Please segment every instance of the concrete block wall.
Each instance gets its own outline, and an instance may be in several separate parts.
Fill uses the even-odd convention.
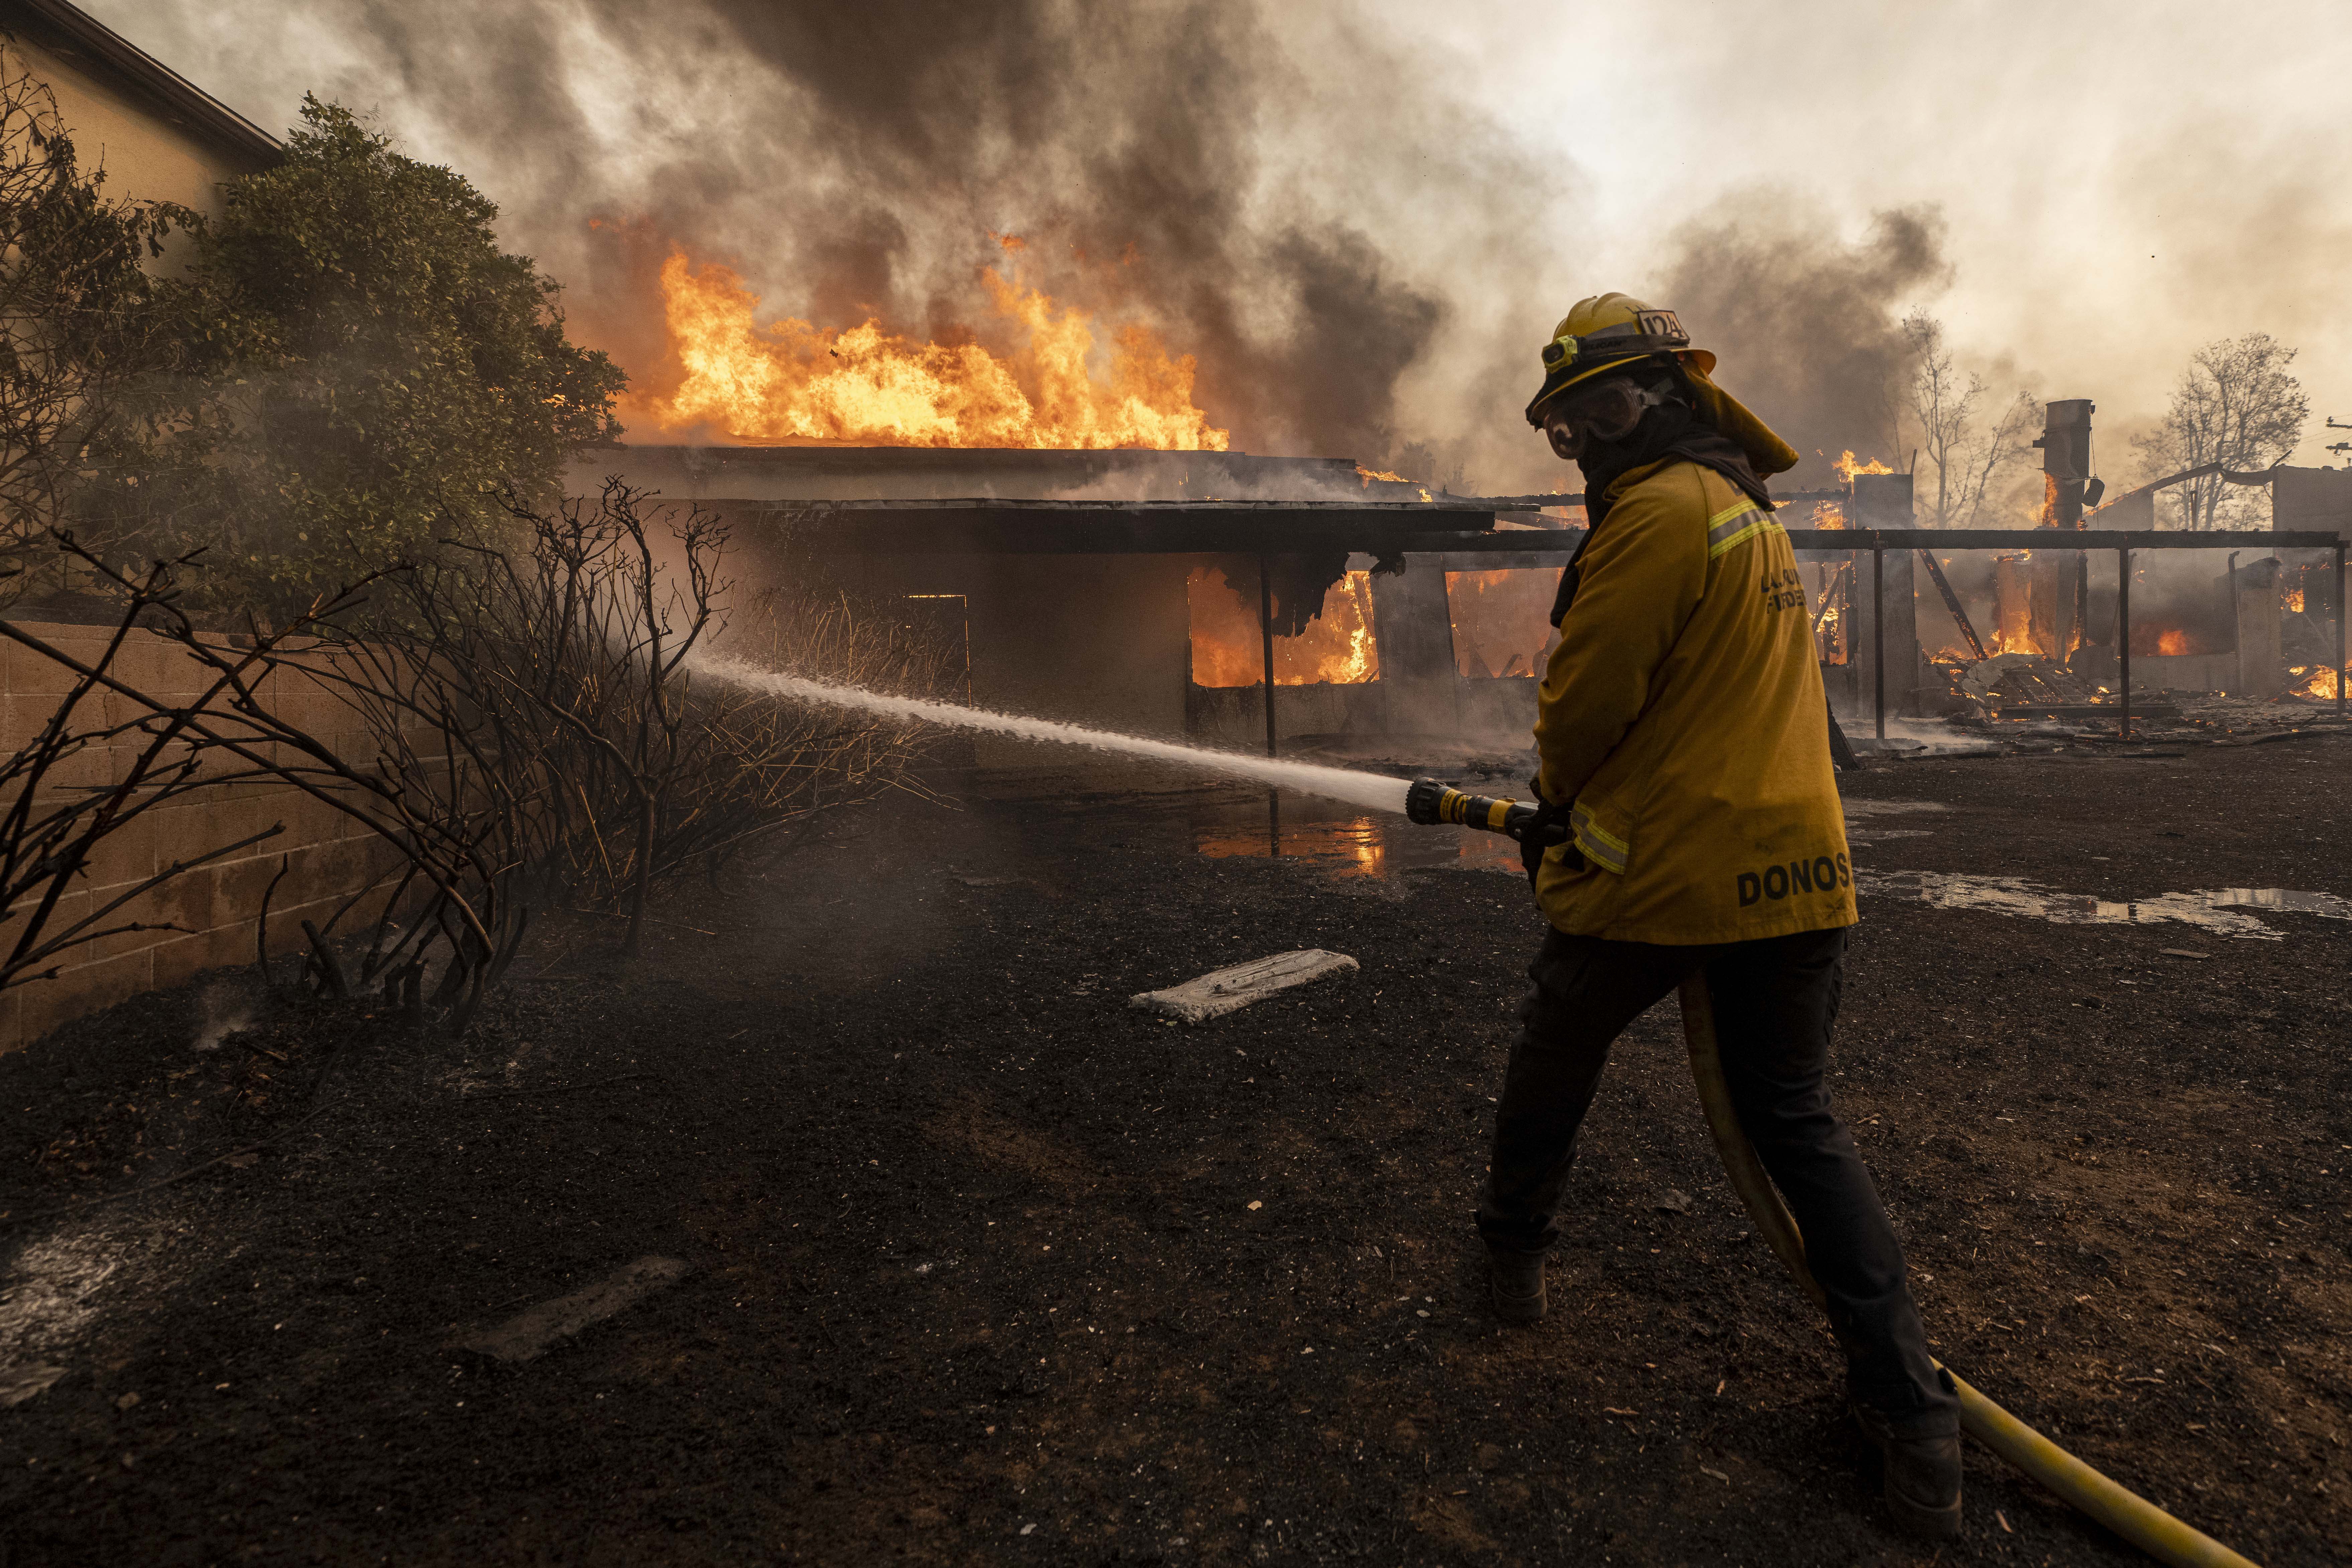
[[[280,823],[282,833],[166,882],[113,912],[101,924],[173,924],[185,930],[124,932],[59,954],[60,974],[0,991],[0,1051],[16,1048],[60,1024],[146,990],[177,984],[206,968],[253,962],[262,893],[283,865],[286,873],[271,902],[268,943],[273,954],[301,947],[303,919],[324,922],[354,891],[382,879],[394,864],[390,849],[350,817],[289,784],[226,782],[149,811],[100,845],[83,879],[62,900],[47,929],[53,933],[158,871]],[[13,751],[27,743],[50,719],[73,679],[71,672],[42,654],[11,642],[0,642],[0,744]],[[357,715],[316,681],[278,673],[261,689],[278,711],[348,757],[368,754],[367,731]],[[112,667],[119,679],[165,700],[191,699],[205,686],[202,667],[158,637],[134,631]],[[53,788],[116,782],[135,755],[136,736],[110,745],[92,746],[50,775]],[[86,665],[99,661],[111,627],[19,622],[23,629]],[[140,710],[125,698],[102,692],[86,700],[78,728],[98,718],[123,723]],[[0,935],[13,943],[18,930],[12,922]]]

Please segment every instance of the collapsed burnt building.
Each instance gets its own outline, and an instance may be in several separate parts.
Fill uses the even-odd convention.
[[[2343,702],[2345,543],[2352,538],[2352,471],[2278,468],[2241,474],[2210,463],[2163,477],[2110,500],[2091,470],[2092,401],[2070,398],[2044,405],[2043,500],[2032,529],[1917,531],[1909,474],[1854,472],[1849,505],[1828,508],[1827,527],[1810,532],[1792,527],[1815,605],[1817,641],[1833,707],[1884,733],[1885,716],[2038,715],[2059,718],[2115,718],[2128,730],[2133,688],[2273,699],[2286,694]],[[2271,530],[2158,530],[2156,501],[2168,490],[2198,482],[2271,490]]]
[[[588,495],[607,474],[729,518],[745,580],[814,571],[842,590],[962,644],[965,698],[975,705],[1237,749],[1509,743],[1526,737],[1554,632],[1548,618],[1557,576],[1580,539],[1580,496],[1454,497],[1334,459],[1134,449],[645,446],[600,452],[575,467],[570,489]],[[1885,735],[1887,718],[1997,711],[2126,715],[2132,689],[2206,690],[2335,697],[2340,692],[2343,545],[2352,535],[2352,485],[2330,470],[2276,469],[2235,479],[2272,485],[2277,527],[2266,532],[2191,533],[2154,528],[2154,500],[2179,475],[2106,501],[2084,473],[2090,404],[2052,404],[2043,527],[1958,531],[1914,528],[1910,475],[1856,473],[1846,489],[1786,497],[1830,700],[1856,736]]]

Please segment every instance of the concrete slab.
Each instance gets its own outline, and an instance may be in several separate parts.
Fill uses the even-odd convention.
[[[617,1313],[683,1276],[689,1268],[682,1259],[649,1256],[634,1261],[587,1289],[535,1306],[500,1326],[457,1341],[455,1347],[513,1365],[531,1361],[561,1341]]]
[[[1276,993],[1339,973],[1354,971],[1360,967],[1353,958],[1315,948],[1284,952],[1217,970],[1174,987],[1136,994],[1129,1000],[1130,1008],[1158,1013],[1189,1023],[1199,1023],[1228,1014]]]

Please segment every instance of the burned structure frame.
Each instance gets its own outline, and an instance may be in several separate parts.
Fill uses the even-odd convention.
[[[2054,550],[2067,552],[2116,552],[2119,572],[2116,641],[2120,673],[2117,705],[2119,734],[2128,735],[2131,728],[2130,605],[2131,555],[2135,550],[2194,549],[2309,549],[2333,552],[2337,718],[2346,717],[2347,639],[2344,610],[2347,545],[2338,535],[2315,531],[2173,531],[1873,529],[1832,531],[1790,530],[1792,545],[1799,550],[1869,550],[1873,564],[1874,707],[1877,738],[1885,738],[1885,706],[1884,603],[1886,553],[1889,550],[1958,551]]]
[[[1166,501],[969,500],[807,501],[790,508],[807,542],[820,552],[856,554],[930,553],[946,550],[1018,554],[1221,553],[1255,556],[1260,565],[1260,611],[1267,754],[1276,753],[1272,557],[1317,551],[1368,555],[1402,572],[1407,556],[1478,556],[1505,566],[1511,556],[1561,556],[1583,532],[1571,527],[1496,527],[1504,513],[1581,503],[1578,494],[1407,501]],[[2058,529],[1958,530],[1865,527],[1787,530],[1792,547],[1801,552],[1872,557],[1873,724],[1877,739],[1886,736],[1885,614],[1888,553],[1913,551],[2114,551],[2119,568],[2116,643],[2120,677],[2116,710],[2120,735],[2131,733],[2130,581],[2133,552],[2147,550],[2315,550],[2333,554],[2337,718],[2347,713],[2346,539],[2322,531],[2190,531]],[[1843,490],[1791,495],[1783,500],[1841,499]]]

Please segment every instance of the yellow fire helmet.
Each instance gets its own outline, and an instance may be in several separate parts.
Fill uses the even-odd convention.
[[[1530,426],[1542,426],[1544,407],[1568,387],[1630,360],[1671,352],[1703,375],[1710,374],[1717,360],[1711,352],[1693,349],[1673,310],[1654,308],[1622,292],[1612,292],[1580,300],[1556,328],[1555,338],[1541,350],[1546,380],[1526,412]]]

